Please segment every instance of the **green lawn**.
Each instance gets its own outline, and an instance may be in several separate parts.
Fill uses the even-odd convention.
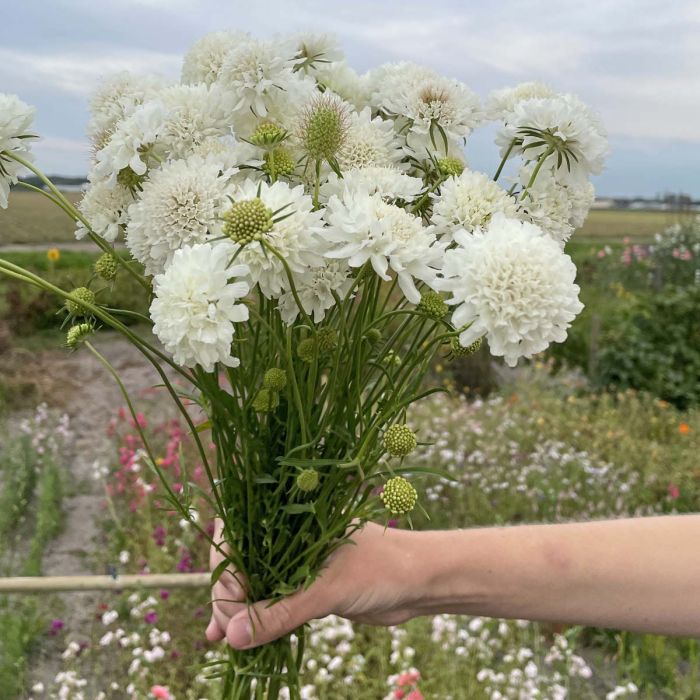
[[[75,226],[72,220],[61,210],[46,198],[34,192],[19,191],[15,188],[10,195],[9,206],[6,210],[0,209],[0,244],[34,244],[64,242],[69,242],[75,240],[74,234]],[[66,197],[73,202],[77,202],[82,195],[77,192],[67,192]]]
[[[601,243],[620,242],[623,238],[628,237],[638,243],[651,241],[655,234],[678,222],[692,218],[693,214],[681,212],[637,211],[621,210],[592,210],[582,227],[575,233],[575,240],[579,242],[590,242]]]

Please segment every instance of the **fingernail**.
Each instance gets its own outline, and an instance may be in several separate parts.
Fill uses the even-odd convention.
[[[243,648],[250,644],[252,639],[252,628],[246,612],[245,616],[238,619],[233,619],[230,624],[227,633],[227,638],[230,645],[236,648]]]

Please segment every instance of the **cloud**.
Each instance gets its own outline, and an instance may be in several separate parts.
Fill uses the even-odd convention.
[[[182,55],[132,48],[127,46],[113,47],[95,45],[69,51],[40,53],[16,49],[0,48],[0,82],[4,85],[21,85],[23,89],[31,87],[60,92],[83,97],[90,95],[104,77],[122,71],[158,73],[173,77],[179,76]]]

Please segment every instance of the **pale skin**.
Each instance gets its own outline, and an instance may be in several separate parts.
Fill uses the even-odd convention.
[[[213,589],[213,614],[205,635],[211,642],[225,639],[233,648],[246,649],[262,645],[290,632],[310,620],[333,614],[358,622],[379,625],[396,625],[417,616],[449,613],[577,624],[670,635],[700,636],[700,514],[549,525],[529,525],[446,531],[412,531],[384,528],[371,522],[353,536],[354,543],[342,547],[333,555],[317,580],[308,588],[269,606],[264,600],[249,607],[234,572],[225,572]],[[211,549],[212,569],[223,559],[215,547]]]

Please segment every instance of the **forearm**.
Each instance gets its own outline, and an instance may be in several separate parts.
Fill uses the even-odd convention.
[[[521,526],[453,531],[416,533],[409,551],[417,566],[425,573],[425,612],[449,612],[498,617],[564,622],[669,634],[700,636],[700,515],[632,519],[574,524]]]

